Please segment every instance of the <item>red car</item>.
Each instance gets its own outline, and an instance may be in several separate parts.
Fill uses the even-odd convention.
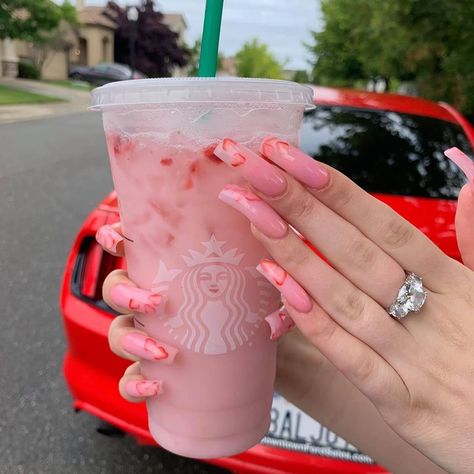
[[[450,256],[459,259],[454,227],[455,199],[465,179],[455,166],[443,156],[443,150],[455,146],[472,156],[474,145],[474,130],[458,112],[449,106],[411,97],[315,87],[315,103],[318,107],[305,115],[301,146],[308,154],[337,168],[403,215],[425,233]],[[128,363],[110,352],[107,341],[108,328],[115,314],[102,300],[101,287],[105,276],[113,269],[124,266],[124,260],[105,254],[95,241],[94,236],[99,226],[119,220],[116,193],[110,193],[88,216],[77,236],[66,264],[61,293],[61,305],[68,343],[64,364],[64,372],[76,409],[87,411],[135,437],[139,443],[154,444],[147,427],[147,418],[144,404],[133,405],[123,400],[117,391],[117,383]],[[367,473],[386,472],[382,467],[376,466],[370,458],[275,394],[270,431],[261,443],[248,451],[237,456],[209,461],[235,472],[244,473]]]

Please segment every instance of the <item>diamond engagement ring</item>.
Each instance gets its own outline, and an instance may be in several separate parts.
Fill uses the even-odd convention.
[[[411,272],[406,274],[407,275],[405,280],[397,295],[396,299],[388,309],[388,313],[393,317],[400,320],[409,314],[407,313],[420,311],[426,300],[427,293],[423,286],[421,277],[418,276],[414,273]]]

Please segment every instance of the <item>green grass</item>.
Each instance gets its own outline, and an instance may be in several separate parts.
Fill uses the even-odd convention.
[[[80,90],[89,91],[93,89],[92,85],[86,82],[70,80],[48,80],[43,82],[53,85]]]
[[[29,92],[19,89],[0,85],[0,105],[34,104],[43,103],[64,102],[64,99],[43,95],[38,94]]]

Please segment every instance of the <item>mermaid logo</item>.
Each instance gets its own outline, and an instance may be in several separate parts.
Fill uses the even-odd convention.
[[[180,306],[174,315],[161,315],[165,320],[164,325],[177,342],[190,350],[211,355],[223,354],[235,350],[247,343],[251,345],[251,339],[260,326],[261,322],[268,311],[274,291],[266,280],[251,266],[242,271],[240,266],[245,254],[239,254],[236,248],[224,252],[225,241],[218,241],[213,234],[208,242],[201,242],[205,249],[203,253],[190,249],[188,255],[182,257],[187,268],[183,270],[168,270],[162,261],[154,285],[155,290],[164,293],[170,292],[174,295],[179,282],[182,296]]]

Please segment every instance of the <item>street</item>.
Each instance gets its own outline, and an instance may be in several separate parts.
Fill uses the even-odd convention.
[[[112,187],[99,113],[86,112],[77,114],[11,124],[0,125],[0,298],[3,310],[0,319],[0,345],[1,349],[0,384],[0,473],[142,473],[147,472],[212,474],[225,471],[182,458],[153,447],[138,447],[130,437],[108,437],[98,433],[99,420],[85,413],[74,413],[62,373],[62,360],[65,349],[65,341],[58,303],[59,288],[65,260],[76,232],[85,216]]]

